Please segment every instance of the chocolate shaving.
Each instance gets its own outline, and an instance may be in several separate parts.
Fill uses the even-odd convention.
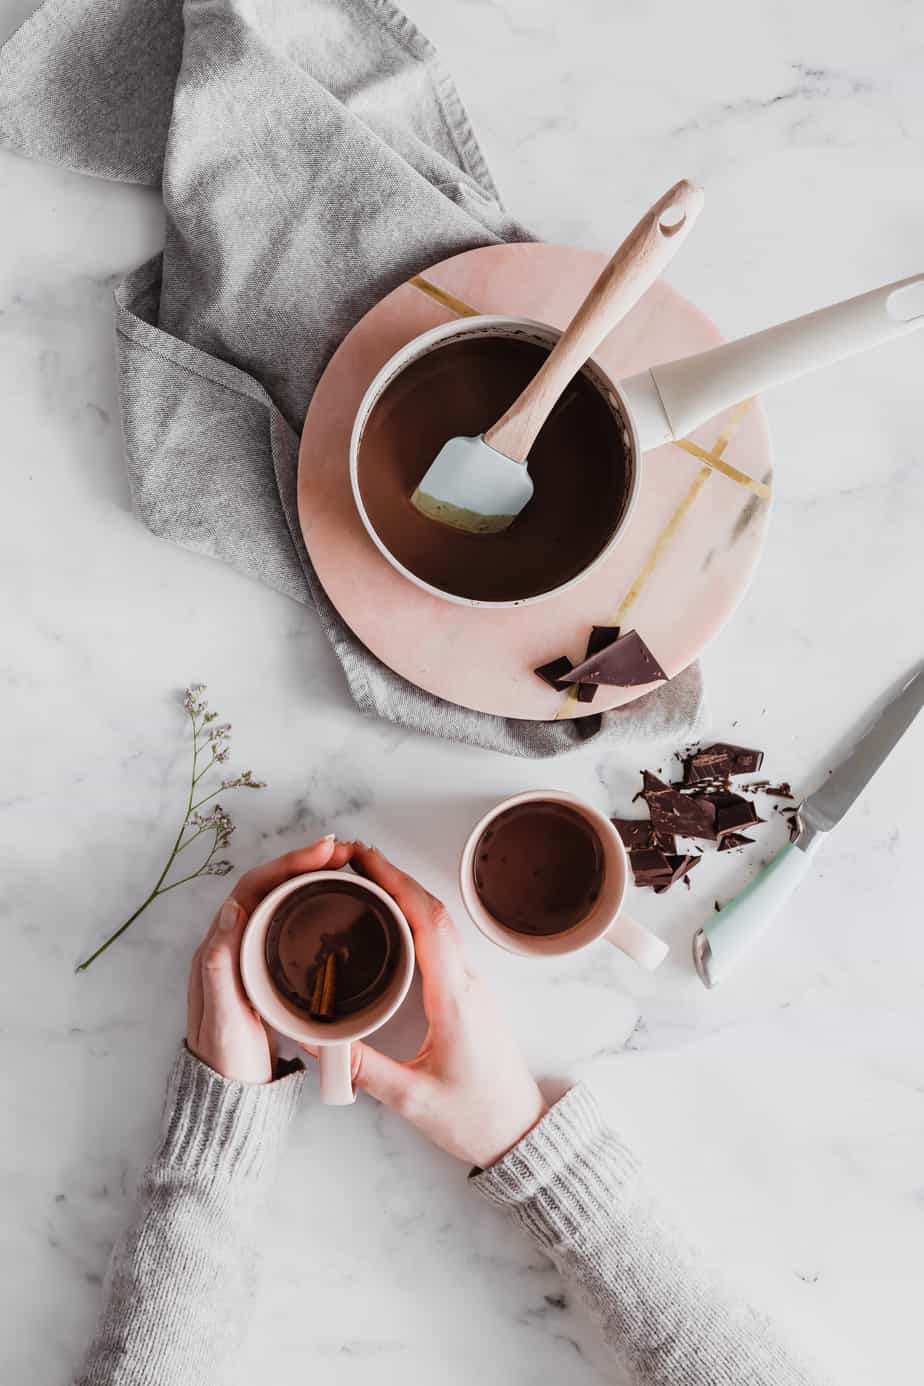
[[[754,843],[755,839],[739,833],[733,832],[729,832],[724,834],[718,843],[717,850],[720,852],[736,849]]]
[[[633,630],[621,636],[574,668],[566,677],[564,681],[571,684],[587,682],[597,685],[620,687],[633,687],[667,680],[667,676],[637,631]]]
[[[795,842],[802,834],[804,826],[801,814],[798,810],[789,819],[788,826],[790,841]]]
[[[771,787],[768,783],[764,788],[764,792],[767,796],[790,799],[795,798],[790,785],[788,782],[782,782],[778,785]]]

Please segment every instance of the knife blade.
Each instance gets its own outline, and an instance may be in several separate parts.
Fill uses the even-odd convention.
[[[831,776],[800,808],[801,832],[794,842],[787,844],[739,895],[725,905],[693,937],[693,959],[699,977],[709,989],[717,985],[729,972],[743,953],[762,935],[809,869],[810,861],[827,834],[838,824],[914,721],[924,704],[924,663],[894,693]]]
[[[920,666],[892,697],[857,742],[852,750],[822,786],[806,800],[799,813],[807,831],[828,832],[841,820],[912,723],[924,704],[924,666]]]

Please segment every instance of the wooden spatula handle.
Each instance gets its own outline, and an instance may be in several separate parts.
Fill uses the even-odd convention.
[[[485,441],[509,458],[523,463],[545,420],[569,382],[613,328],[661,274],[690,231],[703,205],[703,191],[684,179],[663,195],[638,223],[604,268],[571,322],[532,381],[497,423],[484,432]]]

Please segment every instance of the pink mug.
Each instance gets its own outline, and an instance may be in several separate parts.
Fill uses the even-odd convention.
[[[351,1043],[366,1037],[386,1023],[400,1007],[411,985],[415,963],[413,937],[405,916],[391,897],[380,886],[349,871],[319,871],[294,877],[273,890],[254,910],[245,929],[241,946],[241,970],[244,986],[251,1003],[266,1022],[283,1035],[318,1050],[321,1102],[331,1105],[347,1105],[355,1101],[351,1073]],[[305,884],[346,879],[385,904],[396,923],[400,942],[396,966],[386,989],[364,1011],[333,1021],[317,1021],[290,1006],[273,985],[266,959],[266,936],[277,908],[286,897]]]
[[[624,952],[647,970],[652,971],[660,965],[669,950],[663,941],[625,913],[623,907],[629,874],[628,858],[622,839],[607,817],[578,798],[562,791],[547,790],[522,793],[502,801],[481,818],[467,839],[460,861],[460,890],[469,915],[484,935],[508,951],[527,956],[549,956],[575,952],[603,938]],[[594,830],[604,853],[604,878],[601,890],[589,914],[577,924],[562,933],[549,935],[529,935],[512,930],[496,920],[482,903],[475,886],[474,871],[475,852],[482,835],[496,817],[512,807],[531,802],[549,802],[563,804],[578,812]]]

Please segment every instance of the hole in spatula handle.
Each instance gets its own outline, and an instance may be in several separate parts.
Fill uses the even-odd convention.
[[[889,295],[886,305],[888,316],[895,321],[902,322],[910,322],[924,315],[924,278],[895,290]]]
[[[659,229],[664,236],[669,237],[674,235],[684,226],[686,219],[686,212],[680,206],[671,206],[665,210],[659,221]]]

